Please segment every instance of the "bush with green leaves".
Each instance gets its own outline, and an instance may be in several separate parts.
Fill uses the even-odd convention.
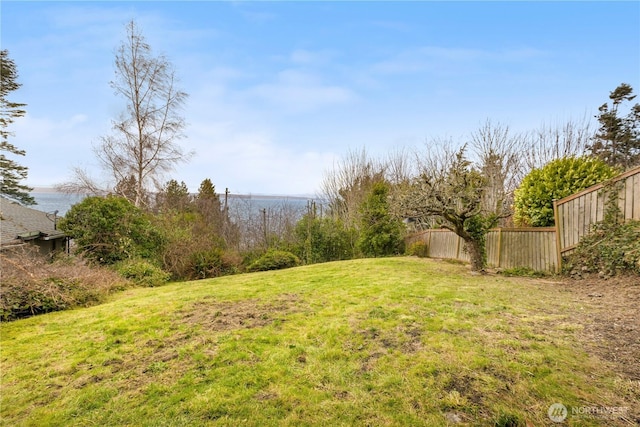
[[[423,241],[418,241],[409,245],[406,251],[407,255],[420,257],[424,258],[428,257],[429,251],[429,247],[427,243]]]
[[[248,266],[247,271],[252,272],[274,270],[289,268],[297,266],[301,264],[300,259],[294,254],[290,252],[272,249],[267,251],[267,252]]]
[[[563,264],[564,272],[575,277],[580,277],[584,274],[594,273],[603,278],[607,278],[618,275],[633,274],[640,275],[640,221],[630,220],[622,223],[612,218],[606,218],[605,220],[596,224],[590,234],[583,237],[576,248],[567,258]]]
[[[324,217],[320,218],[313,215],[306,214],[296,223],[295,234],[297,241],[296,253],[307,264],[317,263],[341,260],[345,260],[354,258],[354,251],[351,243],[354,239],[356,231],[347,229],[341,221],[330,217]]]
[[[231,253],[225,252],[223,249],[214,247],[207,250],[198,251],[191,254],[189,265],[191,279],[201,279],[233,274],[238,273],[241,262],[240,257]]]
[[[553,226],[555,223],[553,205],[553,200],[559,199],[569,196],[596,184],[603,182],[617,175],[617,170],[609,166],[601,160],[589,157],[568,157],[553,161],[541,168],[532,170],[523,180],[520,186],[515,192],[514,207],[515,207],[514,220],[517,225],[537,227]]]
[[[151,259],[157,256],[163,245],[163,239],[160,232],[153,226],[147,214],[124,198],[115,196],[89,197],[73,206],[59,222],[59,228],[73,238],[77,252],[82,253],[86,258],[103,265],[110,265],[122,260],[133,258]]]
[[[143,259],[129,259],[127,260],[121,261],[115,265],[115,270],[123,277],[138,285],[150,287],[160,286],[168,282],[170,278],[170,274],[165,272],[160,268],[148,261]]]
[[[394,217],[390,214],[388,198],[389,190],[389,185],[384,182],[377,182],[373,186],[369,194],[361,206],[359,211],[360,215],[360,235],[358,241],[358,247],[365,256],[372,256],[374,257],[401,254],[404,250],[404,235],[405,229],[404,225],[400,219]]]

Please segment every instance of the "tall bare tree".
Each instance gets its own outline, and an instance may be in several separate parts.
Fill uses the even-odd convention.
[[[321,186],[322,197],[328,201],[330,213],[333,217],[338,218],[347,226],[355,226],[358,222],[358,209],[375,183],[384,180],[385,166],[380,162],[371,158],[364,147],[359,150],[350,151],[329,171],[325,172]]]
[[[525,173],[522,152],[526,150],[525,146],[526,140],[522,134],[512,132],[508,126],[487,120],[484,124],[471,134],[470,145],[474,152],[477,159],[477,168],[485,178],[485,186],[482,199],[482,211],[490,212],[502,217],[508,216],[508,207],[512,204],[514,193]]]
[[[130,21],[126,26],[126,36],[115,55],[115,78],[110,84],[116,95],[124,99],[125,109],[117,120],[112,120],[112,133],[102,137],[94,150],[104,170],[112,179],[112,191],[117,193],[121,190],[126,189],[121,195],[131,200],[136,206],[141,207],[149,200],[148,193],[152,188],[160,188],[162,175],[174,168],[177,164],[188,160],[191,154],[183,150],[177,142],[184,137],[185,121],[180,112],[188,95],[177,87],[177,78],[172,65],[164,55],[155,55],[134,21]],[[60,186],[69,191],[92,191],[100,187],[93,183],[86,172],[76,169],[76,183]]]
[[[586,116],[581,119],[570,119],[564,122],[550,123],[544,123],[538,128],[526,135],[526,145],[521,153],[525,168],[524,175],[526,175],[534,169],[538,169],[555,160],[571,157],[577,157],[581,156],[585,153],[593,135],[593,130],[590,125],[588,118]]]
[[[5,153],[15,156],[25,156],[25,151],[18,148],[9,142],[9,138],[12,134],[7,127],[17,118],[25,114],[24,108],[26,104],[13,102],[6,98],[9,93],[18,89],[22,85],[17,82],[18,74],[14,61],[9,56],[7,50],[0,50],[0,72],[1,76],[0,95],[0,194],[11,199],[27,205],[35,204],[35,200],[28,194],[32,189],[19,182],[27,178],[28,168],[7,157]]]

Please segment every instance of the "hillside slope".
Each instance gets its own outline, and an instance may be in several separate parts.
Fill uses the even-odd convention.
[[[2,364],[1,425],[137,425],[161,426],[236,425],[555,425],[548,416],[549,405],[560,403],[567,407],[569,425],[624,425],[640,419],[640,386],[619,377],[606,362],[588,354],[581,342],[582,327],[573,314],[590,309],[566,296],[557,283],[495,276],[474,276],[463,266],[440,261],[404,257],[348,261],[126,291],[104,305],[40,316],[1,325]],[[616,414],[571,414],[572,408],[597,407],[620,408]]]

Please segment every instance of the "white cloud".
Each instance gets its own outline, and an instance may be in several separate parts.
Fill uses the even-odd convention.
[[[85,166],[89,168],[95,168],[92,144],[99,134],[99,130],[86,114],[78,113],[58,120],[48,117],[38,117],[28,114],[16,120],[11,130],[16,134],[11,139],[16,146],[26,151],[26,156],[15,159],[21,164],[29,168],[27,184],[34,186],[48,186],[59,183],[67,179],[70,174],[70,168],[76,166]]]
[[[428,71],[446,71],[456,68],[481,64],[486,62],[509,63],[517,63],[540,58],[546,55],[543,51],[531,48],[500,50],[495,51],[479,49],[457,48],[446,48],[434,46],[427,46],[403,51],[392,57],[374,64],[373,70],[382,74],[401,74],[418,73]]]
[[[325,83],[317,75],[297,69],[288,69],[280,72],[274,82],[259,84],[249,89],[245,93],[248,98],[256,98],[274,107],[279,108],[286,112],[293,113],[308,112],[319,108],[348,103],[356,99],[356,94],[347,87]]]
[[[269,130],[245,129],[231,122],[201,123],[192,127],[190,140],[197,143],[197,155],[179,174],[191,189],[196,189],[204,178],[210,178],[220,190],[229,187],[232,193],[279,194],[293,195],[304,194],[314,194],[321,180],[323,174],[335,157],[333,153],[310,150],[296,150],[277,143],[275,137]]]

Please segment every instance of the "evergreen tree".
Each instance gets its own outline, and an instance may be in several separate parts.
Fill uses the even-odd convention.
[[[596,117],[601,125],[589,148],[593,155],[611,166],[627,169],[640,165],[640,104],[633,105],[626,116],[621,116],[620,108],[623,103],[632,101],[635,97],[632,87],[626,83],[622,83],[615,90],[610,93],[611,105],[604,103],[599,109],[600,113]]]
[[[187,186],[182,180],[179,184],[175,179],[171,179],[164,186],[157,196],[158,209],[163,212],[175,211],[176,212],[185,212],[189,210],[191,202],[191,197]]]
[[[403,233],[404,227],[401,221],[390,214],[388,201],[389,187],[387,183],[381,181],[374,184],[369,194],[361,206],[360,211],[360,237],[358,241],[358,246],[361,252],[367,256],[381,256],[399,254],[403,249]]]
[[[17,118],[23,116],[26,112],[23,108],[26,104],[11,102],[6,98],[9,93],[18,89],[22,85],[17,82],[18,74],[14,61],[9,58],[7,50],[0,50],[0,72],[1,76],[0,93],[0,171],[1,178],[0,187],[0,194],[10,199],[29,205],[35,204],[35,200],[28,193],[33,189],[19,182],[27,178],[28,168],[7,157],[5,153],[16,156],[24,156],[25,152],[7,141],[12,134],[7,128]]]

